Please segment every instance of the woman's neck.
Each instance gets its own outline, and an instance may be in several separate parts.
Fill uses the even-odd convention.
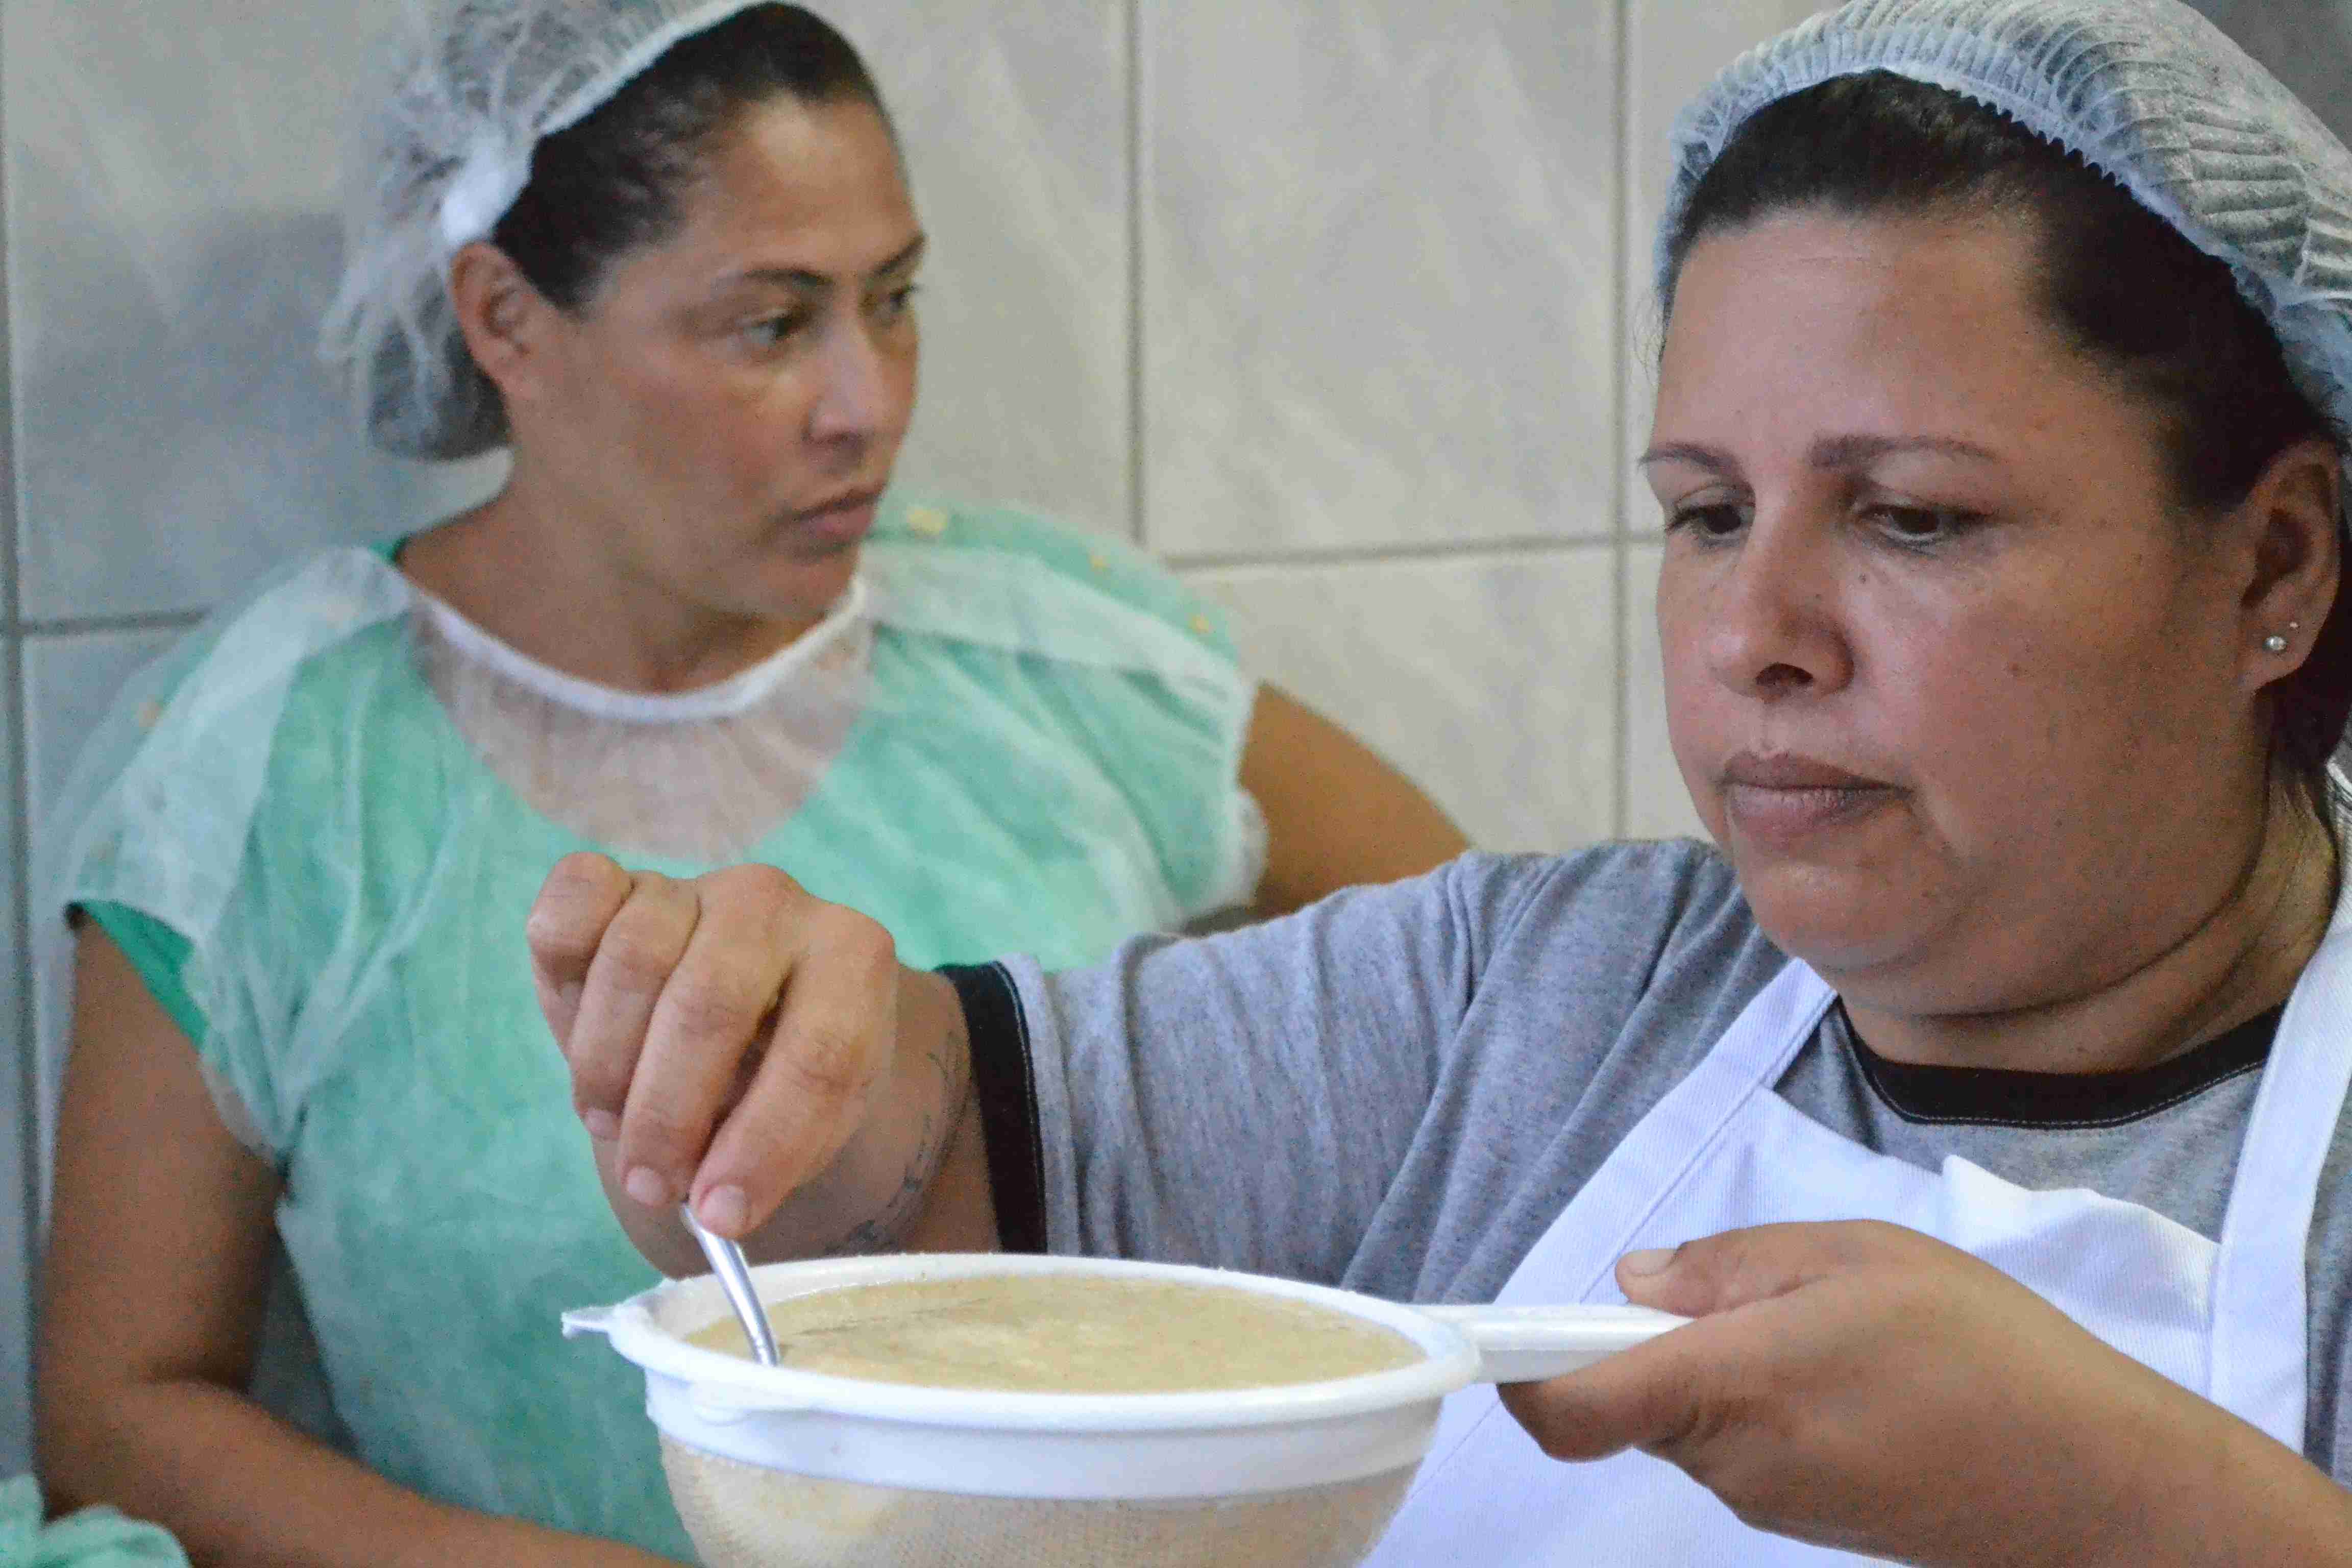
[[[714,685],[772,657],[810,631],[817,620],[737,616],[691,603],[593,544],[597,531],[568,526],[568,514],[538,503],[528,488],[513,483],[477,510],[407,541],[397,563],[407,579],[493,637],[532,659],[583,680],[625,691],[661,694]]]
[[[2335,841],[2297,793],[2275,783],[2258,841],[2228,894],[2180,939],[2124,977],[2034,1006],[1994,1013],[1914,1014],[1845,996],[1846,1009],[1857,1031],[1879,1055],[1906,1063],[2063,1073],[2119,1071],[2151,1067],[2192,1048],[2285,1001],[2324,936],[2332,918],[2337,883]]]

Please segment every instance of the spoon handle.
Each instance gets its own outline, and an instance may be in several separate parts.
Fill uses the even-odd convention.
[[[700,1246],[745,1332],[754,1360],[761,1366],[779,1366],[780,1357],[765,1312],[757,1297],[743,1254],[736,1243],[704,1227],[687,1205],[679,1208],[684,1223]]]
[[[1507,1307],[1484,1306],[1418,1308],[1419,1311],[1457,1329],[1470,1339],[1482,1358],[1477,1381],[1497,1383],[1536,1382],[1568,1374],[1687,1322],[1687,1319],[1633,1306],[1577,1305]]]

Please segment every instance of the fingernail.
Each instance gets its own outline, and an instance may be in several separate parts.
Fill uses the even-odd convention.
[[[1620,1267],[1625,1274],[1638,1277],[1655,1275],[1665,1271],[1675,1259],[1675,1249],[1643,1249],[1630,1252],[1622,1258]]]
[[[643,1206],[656,1207],[667,1206],[673,1200],[669,1184],[659,1173],[647,1167],[639,1166],[629,1170],[625,1180],[625,1188],[632,1199]]]
[[[698,1205],[698,1217],[706,1227],[731,1237],[739,1235],[748,1217],[748,1199],[742,1189],[732,1185],[717,1187],[706,1194]]]
[[[581,1111],[581,1119],[586,1131],[593,1139],[601,1142],[610,1142],[617,1138],[620,1131],[620,1120],[609,1111],[594,1109]]]

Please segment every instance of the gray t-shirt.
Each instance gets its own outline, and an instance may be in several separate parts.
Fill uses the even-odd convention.
[[[1610,846],[1562,858],[1470,856],[1421,880],[1344,893],[1291,919],[1200,941],[1139,940],[1094,970],[1051,975],[1013,961],[1007,1005],[977,1008],[967,987],[976,1058],[1016,1062],[1018,1114],[991,1116],[991,1168],[1035,1193],[1048,1250],[1206,1264],[1310,1279],[1398,1300],[1460,1302],[1491,1299],[1624,1135],[1711,1047],[1786,960],[1759,931],[1727,865],[1705,845],[1678,842]],[[1898,1110],[1885,1076],[1833,1014],[1779,1085],[1789,1102],[1844,1137],[1934,1172],[1953,1152],[2028,1188],[2085,1187],[2158,1211],[2216,1240],[2259,1075],[2258,1058],[2121,1115],[2002,1126],[1993,1112],[1939,1118]],[[2310,1237],[2309,1458],[2351,1479],[2352,1434],[2342,1426],[2352,1298],[2352,1134],[2340,1112]]]

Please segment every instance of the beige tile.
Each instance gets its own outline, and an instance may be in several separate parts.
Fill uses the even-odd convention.
[[[185,609],[218,600],[269,564],[320,542],[372,537],[425,521],[478,491],[481,475],[426,472],[373,456],[354,431],[316,355],[317,327],[341,267],[335,154],[374,7],[338,5],[157,7],[127,0],[23,0],[10,5],[0,92],[5,102],[12,331],[25,615],[38,618]]]
[[[1655,395],[1654,363],[1660,327],[1654,276],[1654,242],[1672,174],[1667,139],[1676,112],[1744,50],[1790,27],[1821,7],[1808,0],[1631,0],[1626,88],[1628,202],[1624,258],[1627,322],[1623,391],[1627,465],[1648,443]],[[1649,492],[1636,479],[1626,487],[1627,527],[1636,533],[1655,532],[1659,520]]]
[[[1128,48],[1123,0],[889,0],[827,10],[866,56],[899,124],[920,214],[931,240],[919,305],[924,335],[923,393],[900,471],[909,484],[974,500],[1015,500],[1123,537],[1131,533]]]
[[[1145,6],[1147,542],[1179,557],[1258,557],[1320,548],[1601,534],[1612,529],[1615,7],[1594,0],[1541,6],[1492,0],[1273,0],[1251,5]]]
[[[1282,565],[1193,572],[1191,581],[1229,608],[1251,668],[1345,725],[1415,779],[1483,848],[1560,851],[1609,837],[1614,816],[1616,670],[1612,548],[1591,546],[1540,552],[1323,566]]]
[[[1706,837],[1675,763],[1666,721],[1662,661],[1654,611],[1656,588],[1664,551],[1658,545],[1640,544],[1627,550],[1625,605],[1625,699],[1626,735],[1623,787],[1625,835],[1632,837]]]

